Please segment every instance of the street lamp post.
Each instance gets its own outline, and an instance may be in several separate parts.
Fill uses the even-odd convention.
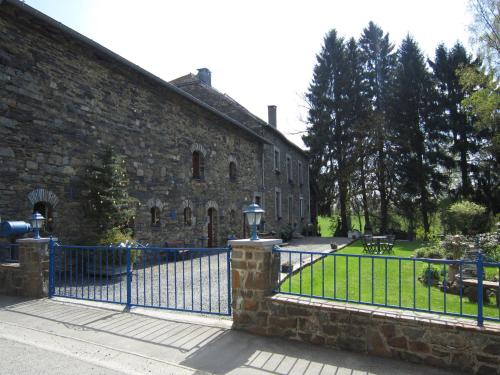
[[[259,240],[259,238],[257,234],[257,227],[260,223],[262,216],[265,211],[258,205],[256,203],[252,203],[243,211],[247,218],[249,224],[251,228],[251,238],[250,238],[252,241]]]
[[[40,229],[42,228],[43,222],[45,219],[40,213],[36,212],[32,214],[31,219],[31,224],[34,234],[34,238],[36,239],[40,239]]]

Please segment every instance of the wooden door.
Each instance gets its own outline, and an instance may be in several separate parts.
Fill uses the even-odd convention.
[[[215,246],[215,209],[211,207],[208,211],[208,247],[210,248]]]

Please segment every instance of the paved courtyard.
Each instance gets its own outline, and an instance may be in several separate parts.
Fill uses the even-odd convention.
[[[278,339],[265,338],[231,330],[229,321],[212,319],[184,314],[175,314],[138,308],[124,313],[121,307],[107,304],[105,308],[45,299],[26,301],[0,296],[0,361],[3,365],[1,373],[18,375],[99,373],[106,374],[258,374],[324,374],[347,375],[387,374],[410,375],[444,375],[450,372],[388,359],[373,357]]]

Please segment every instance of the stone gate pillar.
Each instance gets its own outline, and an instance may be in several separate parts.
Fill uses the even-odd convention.
[[[264,297],[271,295],[274,288],[277,284],[279,277],[279,255],[272,252],[273,246],[281,244],[283,240],[273,239],[264,239],[253,241],[247,239],[242,240],[233,240],[229,242],[232,247],[232,259],[231,263],[232,271],[232,296],[233,328],[240,329],[254,333],[264,335],[266,334],[265,330],[267,326],[268,310],[265,306],[261,306],[265,303]]]
[[[22,272],[24,290],[21,294],[25,297],[37,298],[46,297],[48,293],[49,267],[49,238],[41,238],[39,239],[29,238],[18,239],[19,249],[19,258],[20,268]]]

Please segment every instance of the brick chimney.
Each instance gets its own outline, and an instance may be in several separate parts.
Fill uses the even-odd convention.
[[[197,70],[199,71],[198,72],[197,76],[200,81],[204,84],[211,87],[211,71],[207,68],[201,68]]]
[[[272,127],[277,128],[277,110],[276,112],[277,107],[274,105],[269,105],[268,108],[268,122]]]

